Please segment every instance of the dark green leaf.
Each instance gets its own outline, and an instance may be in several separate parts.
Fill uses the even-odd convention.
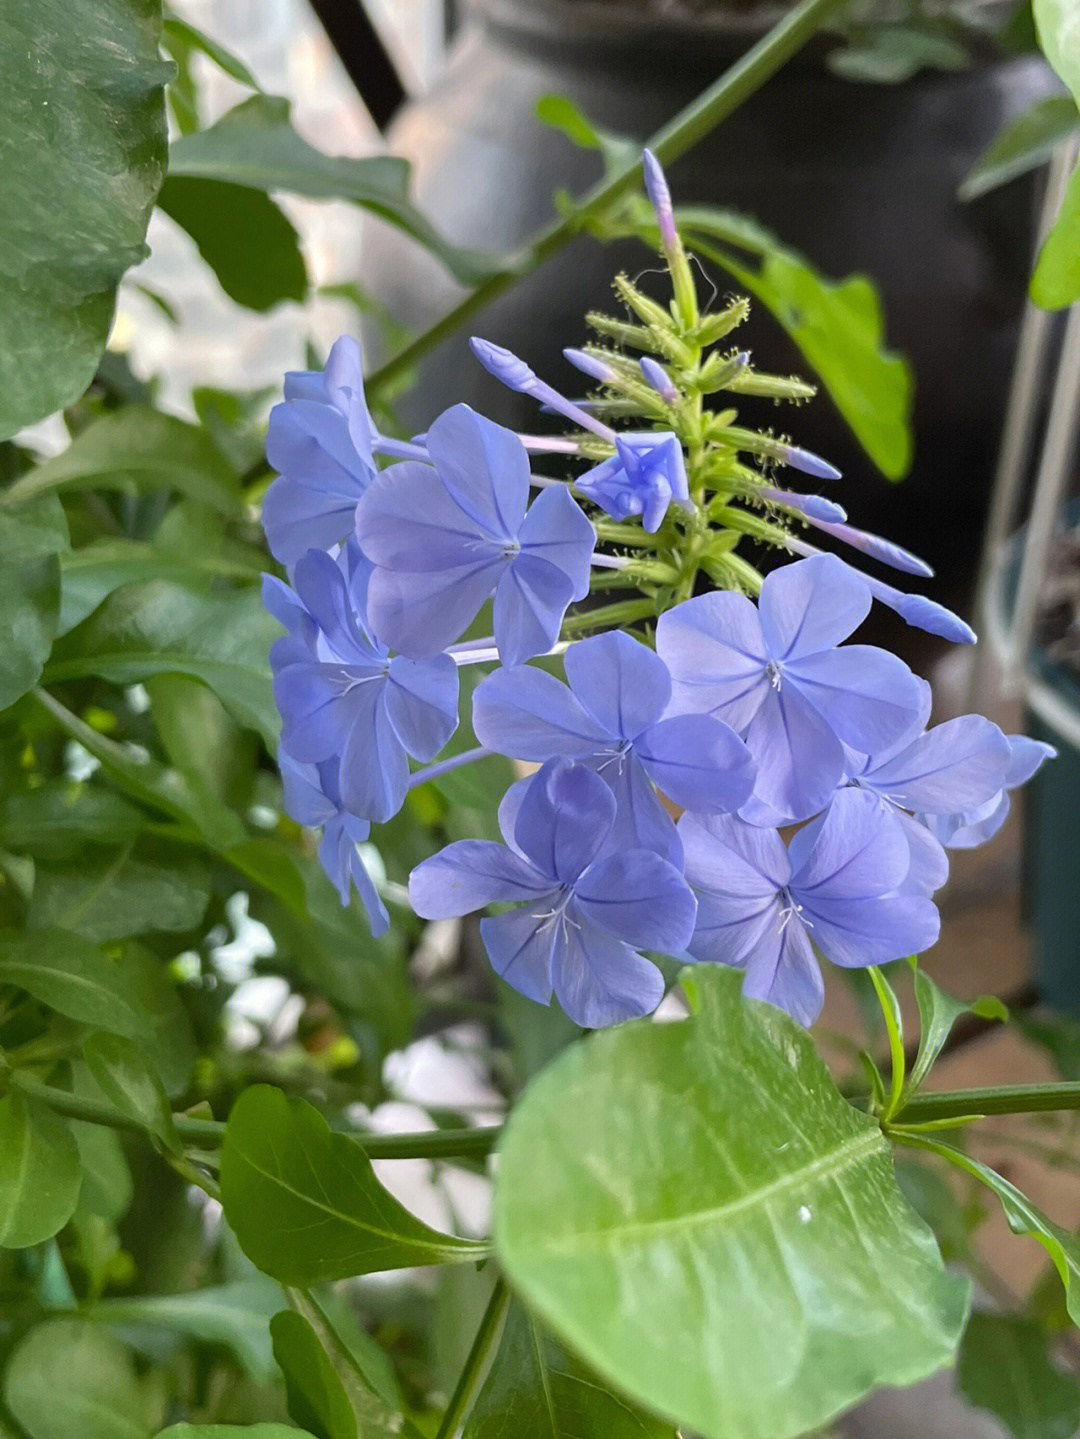
[[[957,1385],[970,1403],[993,1414],[1018,1439],[1072,1439],[1080,1429],[1080,1388],[1074,1375],[1066,1375],[1051,1362],[1046,1334],[1037,1322],[1016,1316],[975,1312],[971,1317],[961,1344],[957,1368]]]
[[[378,156],[359,159],[326,155],[307,144],[291,126],[287,100],[258,94],[234,108],[207,130],[183,138],[170,147],[169,181],[182,177],[221,181],[261,191],[285,191],[318,200],[346,200],[365,208],[401,228],[438,256],[461,284],[474,285],[498,267],[484,257],[448,244],[407,198],[408,164],[392,156]]]
[[[196,1048],[190,1019],[180,997],[177,986],[167,966],[150,949],[130,939],[122,946],[116,960],[127,993],[145,1019],[151,1033],[145,1047],[169,1095],[178,1095],[188,1087],[196,1056]]]
[[[162,39],[163,46],[172,53],[174,49],[181,47],[185,50],[197,50],[209,59],[226,75],[253,90],[260,91],[259,83],[242,60],[217,41],[192,25],[176,16],[168,15],[164,21]]]
[[[133,684],[159,674],[185,674],[204,682],[241,723],[253,728],[274,748],[280,725],[271,690],[268,648],[281,631],[254,590],[222,595],[199,594],[165,581],[126,587],[112,594],[93,615],[66,635],[55,646],[46,675],[47,683],[94,675],[121,685]]]
[[[224,858],[243,874],[279,898],[299,917],[308,920],[304,880],[291,854],[277,841],[267,838],[254,838],[222,852]]]
[[[187,232],[214,273],[226,294],[239,304],[261,313],[286,300],[302,301],[308,293],[308,276],[296,229],[270,197],[259,190],[218,180],[191,178],[169,174],[159,197],[159,207]]]
[[[1067,307],[1080,299],[1080,165],[1070,177],[1056,220],[1041,249],[1030,285],[1031,297],[1039,307],[1052,310]]]
[[[150,1439],[161,1423],[160,1404],[137,1376],[130,1350],[99,1325],[77,1318],[55,1318],[35,1327],[20,1343],[10,1358],[5,1377],[4,1394],[8,1407],[32,1439]]]
[[[149,678],[146,686],[151,702],[150,713],[163,745],[167,759],[182,772],[197,775],[220,800],[234,810],[245,811],[252,802],[255,770],[259,752],[258,740],[250,731],[241,728],[210,689],[200,682],[185,675],[165,674]]]
[[[919,1050],[906,1087],[906,1097],[913,1095],[922,1084],[945,1044],[957,1020],[963,1015],[972,1014],[983,1019],[994,1019],[1007,1023],[1010,1014],[1000,999],[987,995],[981,996],[970,1003],[958,1000],[941,989],[917,966],[913,964],[913,982],[921,1023]]]
[[[155,1439],[315,1439],[310,1434],[287,1425],[274,1423],[246,1425],[193,1425],[182,1423],[161,1431]]]
[[[9,706],[36,684],[50,651],[57,628],[60,609],[60,552],[68,548],[68,532],[63,510],[55,496],[44,496],[16,512],[0,506],[0,560],[3,566],[3,581],[0,585],[0,632],[5,637],[0,653],[0,710]]]
[[[65,451],[39,465],[7,490],[7,504],[18,505],[43,492],[94,489],[135,491],[174,490],[198,500],[229,516],[241,513],[242,505],[238,476],[203,428],[145,406],[128,406],[101,416],[79,434]]]
[[[117,1221],[128,1211],[133,1195],[133,1180],[117,1132],[100,1125],[74,1122],[70,1125],[78,1147],[83,1179],[79,1200],[79,1210],[113,1222]]]
[[[151,1038],[150,1020],[130,993],[120,966],[100,949],[77,934],[43,928],[34,931],[0,934],[0,982],[20,987],[51,1008],[78,1022],[130,1038]]]
[[[164,87],[172,68],[158,56],[161,5],[151,0],[70,0],[59,14],[32,0],[7,0],[0,16],[0,392],[0,439],[78,399],[90,383],[107,340],[121,274],[146,256],[145,235],[152,205],[164,173],[166,150]]]
[[[50,779],[35,789],[13,793],[0,802],[0,847],[48,861],[69,860],[91,845],[121,846],[131,842],[146,826],[146,814],[119,796],[98,786]]]
[[[979,158],[960,186],[958,193],[961,199],[970,200],[1046,163],[1057,146],[1080,130],[1080,115],[1075,102],[1068,97],[1055,95],[1040,100],[1005,126]]]
[[[875,29],[867,43],[833,50],[828,54],[828,65],[836,73],[851,81],[870,83],[898,83],[909,79],[922,69],[957,70],[971,62],[967,51],[953,39],[918,26],[898,24],[894,21]]]
[[[383,1401],[361,1381],[355,1370],[343,1362],[339,1353],[336,1364],[313,1326],[300,1312],[284,1311],[275,1315],[270,1325],[274,1355],[285,1378],[290,1416],[300,1425],[321,1439],[390,1439],[401,1431],[401,1416],[387,1409]]]
[[[169,865],[146,862],[125,852],[103,859],[85,859],[81,864],[63,868],[39,866],[27,919],[31,930],[65,929],[95,942],[138,935],[144,932],[186,932],[198,926],[209,904],[210,888],[207,872],[197,861],[185,859]]]
[[[1071,1081],[1080,1081],[1080,1022],[1056,1011],[1047,1009],[1029,1013],[1021,1011],[1015,1014],[1014,1023],[1026,1038],[1046,1051],[1061,1078]]]
[[[418,1265],[473,1260],[487,1252],[483,1245],[436,1232],[415,1218],[381,1187],[361,1146],[346,1136],[332,1133],[318,1111],[302,1101],[289,1101],[280,1091],[259,1084],[243,1092],[229,1118],[221,1162],[221,1190],[226,1216],[246,1254],[258,1268],[287,1284],[305,1287],[326,1280]]]
[[[200,1342],[226,1345],[256,1381],[267,1382],[275,1371],[268,1324],[281,1305],[281,1290],[274,1282],[258,1277],[175,1295],[142,1296],[99,1301],[88,1310],[89,1316],[115,1326],[132,1329],[145,1327],[183,1335]]]
[[[581,1360],[632,1398],[712,1439],[783,1439],[823,1424],[879,1384],[908,1384],[952,1361],[965,1316],[968,1285],[946,1274],[929,1230],[908,1206],[895,1182],[888,1145],[877,1123],[842,1100],[808,1035],[779,1009],[742,998],[740,975],[717,966],[699,966],[681,977],[694,1013],[684,1024],[632,1024],[591,1036],[563,1053],[527,1090],[506,1127],[496,1179],[495,1248],[509,1279],[525,1300]]]
[[[132,1041],[112,1034],[96,1031],[83,1044],[83,1057],[90,1072],[101,1091],[119,1113],[145,1127],[170,1149],[178,1150],[180,1146],[173,1121],[171,1108],[158,1072],[145,1051]]]
[[[610,1391],[542,1329],[521,1304],[515,1301],[509,1309],[498,1353],[465,1430],[464,1439],[676,1439],[672,1425],[649,1416]]]
[[[67,1222],[77,1206],[82,1179],[78,1148],[67,1123],[44,1105],[14,1089],[0,1099],[0,1248],[22,1248],[42,1242],[57,1233]]]

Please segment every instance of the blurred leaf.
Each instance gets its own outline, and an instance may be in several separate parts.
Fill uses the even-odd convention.
[[[1074,0],[1032,0],[1032,10],[1039,44],[1052,67],[1071,92],[1076,102],[1080,106],[1080,29],[1077,25],[1077,15]]]
[[[133,1042],[115,1035],[99,1031],[91,1035],[83,1044],[83,1058],[98,1087],[118,1112],[147,1129],[170,1149],[177,1151],[181,1147],[174,1125],[171,1108],[158,1073],[146,1053]]]
[[[261,91],[260,85],[243,61],[229,50],[204,32],[175,15],[167,14],[162,29],[162,46],[172,55],[178,48],[187,51],[196,50],[206,56],[227,76],[255,91]]]
[[[150,678],[146,685],[151,701],[151,715],[169,761],[185,773],[196,774],[221,801],[236,810],[245,810],[252,802],[255,767],[259,752],[258,741],[251,732],[240,727],[211,690],[198,681],[183,675],[164,674]]]
[[[129,405],[101,416],[87,427],[57,457],[44,461],[10,487],[5,498],[13,506],[43,492],[91,489],[135,491],[174,490],[202,501],[224,515],[238,515],[242,508],[238,476],[203,428],[158,410]]]
[[[1063,1014],[1047,1009],[1033,1013],[1020,1011],[1014,1016],[1014,1023],[1027,1040],[1045,1049],[1061,1078],[1071,1081],[1080,1081],[1080,1022]]]
[[[308,920],[304,880],[291,854],[278,842],[266,837],[248,840],[223,852],[223,856],[239,871],[279,898],[301,919]]]
[[[967,175],[958,190],[959,199],[968,201],[1048,162],[1057,146],[1080,130],[1080,115],[1075,102],[1068,97],[1055,95],[1042,99],[1004,126]]]
[[[19,1249],[43,1242],[58,1232],[69,1221],[78,1201],[82,1178],[78,1148],[67,1123],[45,1106],[14,1088],[0,1099],[0,1248]]]
[[[290,1310],[276,1314],[270,1324],[274,1355],[285,1379],[290,1416],[319,1439],[390,1439],[401,1432],[401,1416],[390,1411],[376,1394],[362,1383],[355,1370],[340,1362],[335,1364],[312,1324],[299,1313]]]
[[[871,83],[899,83],[909,79],[924,68],[950,71],[964,68],[972,60],[967,50],[952,38],[915,25],[906,25],[893,21],[875,28],[865,43],[831,50],[827,58],[828,67],[846,80]]]
[[[930,1232],[906,1203],[893,1177],[889,1144],[873,1119],[844,1102],[806,1032],[773,1006],[743,999],[739,974],[707,964],[680,976],[694,1013],[685,1023],[627,1025],[594,1034],[565,1052],[533,1082],[507,1122],[496,1176],[495,1249],[511,1284],[572,1352],[629,1396],[712,1439],[787,1439],[824,1423],[880,1384],[906,1385],[952,1362],[966,1313],[968,1285],[946,1273]]]
[[[287,1284],[305,1287],[325,1280],[419,1265],[475,1260],[487,1253],[484,1245],[436,1232],[410,1214],[379,1183],[361,1146],[350,1137],[332,1133],[319,1112],[303,1101],[292,1101],[266,1085],[245,1089],[230,1114],[221,1159],[221,1193],[226,1216],[246,1254],[258,1268]]]
[[[47,861],[70,860],[92,845],[121,846],[129,843],[146,827],[147,819],[142,811],[112,792],[95,785],[52,779],[34,789],[12,793],[0,802],[0,847]]]
[[[5,1374],[4,1395],[8,1407],[32,1439],[149,1439],[157,1430],[163,1417],[149,1385],[137,1377],[131,1351],[97,1324],[77,1318],[55,1318],[37,1326],[15,1348]]]
[[[281,1305],[281,1289],[272,1281],[257,1277],[180,1294],[100,1300],[86,1311],[90,1317],[129,1330],[147,1327],[189,1337],[198,1342],[226,1345],[254,1378],[265,1383],[273,1377],[275,1369],[268,1324]]]
[[[164,580],[114,591],[93,615],[56,643],[45,678],[48,683],[94,675],[120,685],[133,684],[162,673],[186,674],[205,683],[241,723],[255,729],[273,751],[280,723],[272,695],[268,651],[281,629],[265,610],[255,589],[223,595],[201,595]]]
[[[195,1425],[180,1423],[160,1432],[155,1439],[315,1439],[306,1431],[301,1431],[289,1425],[273,1423],[259,1423],[251,1425]]]
[[[285,191],[318,200],[345,200],[367,209],[404,230],[442,260],[450,272],[464,285],[473,285],[499,267],[483,256],[448,244],[407,198],[409,168],[406,161],[386,155],[360,159],[330,156],[309,146],[292,127],[286,99],[258,94],[238,105],[207,130],[177,140],[169,151],[169,183],[184,177],[227,182],[259,191]]]
[[[123,973],[116,962],[84,937],[56,929],[41,928],[25,932],[0,934],[0,983],[16,985],[64,1016],[86,1025],[130,1038],[151,1038],[150,1020],[130,992]]]
[[[147,862],[123,851],[106,859],[85,859],[80,865],[62,868],[39,867],[27,919],[30,930],[65,929],[94,942],[138,935],[146,931],[185,933],[198,925],[206,911],[210,896],[209,878],[203,866],[188,858],[171,865]]]
[[[206,386],[196,386],[192,392],[192,401],[200,421],[238,470],[245,472],[264,464],[266,417],[270,402],[278,396],[277,386],[247,391],[236,391]]]
[[[1053,226],[1043,244],[1030,285],[1031,298],[1040,307],[1052,310],[1067,307],[1080,299],[1080,165],[1070,177],[1061,206]]]
[[[972,1404],[993,1414],[1017,1439],[1072,1439],[1080,1429],[1080,1388],[1074,1375],[1065,1374],[1051,1362],[1046,1334],[1037,1322],[1016,1316],[974,1312],[962,1338],[957,1368],[957,1382],[961,1393]]]
[[[203,259],[214,272],[224,292],[238,304],[262,313],[284,300],[304,301],[308,290],[308,275],[297,231],[275,202],[260,190],[212,179],[188,178],[170,173],[162,188],[157,207],[171,217],[194,241]]]
[[[127,993],[143,1015],[151,1033],[145,1047],[169,1096],[179,1095],[188,1087],[196,1057],[196,1048],[190,1019],[179,994],[178,987],[167,966],[150,950],[136,941],[128,940],[121,948],[116,959]]]
[[[92,380],[112,322],[117,286],[124,271],[147,256],[145,236],[153,201],[163,178],[166,155],[164,85],[173,68],[159,57],[160,5],[152,0],[70,0],[60,16],[32,0],[6,0],[0,21],[0,277],[0,439],[78,399]]]
[[[0,631],[5,639],[0,652],[0,709],[7,708],[36,684],[49,654],[59,621],[60,599],[60,552],[68,548],[67,524],[62,508],[55,496],[46,496],[16,511],[0,506],[0,560],[3,566],[3,581],[0,585]]]
[[[960,1201],[948,1181],[935,1169],[911,1159],[898,1159],[895,1168],[897,1182],[906,1199],[932,1229],[946,1264],[965,1259],[971,1255],[971,1235],[983,1216],[982,1209]]]
[[[942,1050],[957,1020],[970,1013],[980,1018],[1008,1022],[1010,1012],[1001,1001],[994,996],[984,995],[969,1003],[957,999],[940,989],[918,965],[912,963],[914,991],[920,1016],[920,1038],[918,1054],[905,1086],[905,1097],[910,1098],[922,1084]]]
[[[613,1393],[542,1330],[520,1302],[510,1304],[499,1349],[465,1429],[463,1439],[677,1439],[672,1425],[647,1415]]]
[[[619,169],[626,163],[640,159],[640,144],[634,140],[596,126],[567,95],[549,94],[536,101],[535,114],[541,122],[558,130],[579,147],[600,150],[607,169]]]
[[[127,1211],[133,1196],[133,1180],[118,1135],[115,1131],[99,1125],[75,1122],[70,1125],[78,1147],[83,1179],[78,1208],[108,1221],[118,1221]]]

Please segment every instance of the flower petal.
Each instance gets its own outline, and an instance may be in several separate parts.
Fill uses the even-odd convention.
[[[756,766],[748,748],[728,725],[711,715],[682,715],[660,720],[639,737],[634,747],[636,754],[652,780],[673,803],[690,810],[708,812],[728,812],[736,810],[749,799],[754,787]]]
[[[669,713],[712,713],[740,732],[749,724],[770,687],[765,668],[768,662],[757,609],[747,597],[730,591],[710,593],[687,600],[661,615],[656,626],[656,648],[669,670],[673,686]]]
[[[609,631],[571,645],[562,657],[568,682],[576,697],[607,735],[632,741],[662,716],[671,697],[671,680],[666,666],[659,656],[624,632]]]
[[[765,578],[758,603],[761,627],[770,658],[785,661],[831,649],[851,634],[865,618],[871,606],[871,597],[867,586],[846,566],[834,556],[823,554],[780,566]]]
[[[409,754],[423,762],[431,761],[442,749],[456,729],[458,722],[458,671],[451,656],[439,655],[429,660],[419,661],[397,656],[390,665],[384,699],[388,715],[402,743]]]
[[[656,965],[593,923],[579,910],[573,917],[573,922],[561,930],[552,950],[552,978],[556,997],[565,1013],[583,1028],[596,1029],[651,1013],[663,998],[665,983],[662,973]]]
[[[586,756],[608,747],[609,735],[583,708],[569,688],[547,672],[527,666],[500,667],[481,681],[474,692],[472,720],[474,731],[481,744],[513,758],[542,762],[560,756]]]
[[[733,816],[699,816],[688,813],[682,817],[678,827],[685,851],[685,877],[695,889],[738,904],[750,903],[746,913],[756,912],[788,885],[791,877],[791,866],[787,850],[775,830],[754,827]]]
[[[523,551],[510,561],[497,581],[493,610],[493,629],[500,656],[504,664],[514,665],[550,650],[557,640],[564,614],[573,596],[573,582],[563,571],[546,560]]]
[[[615,819],[616,803],[611,791],[598,776],[584,766],[564,760],[546,762],[533,778],[520,804],[515,825],[515,839],[518,847],[539,870],[560,884],[572,884],[596,857],[607,839]]]
[[[374,565],[394,571],[427,572],[458,567],[502,552],[502,543],[482,530],[474,519],[458,504],[434,467],[413,461],[405,461],[388,467],[376,476],[356,509],[356,536],[362,551]]]
[[[747,959],[743,993],[745,997],[764,1000],[782,1009],[803,1025],[810,1026],[820,1012],[824,997],[823,979],[807,933],[796,916],[784,925],[777,944],[767,940]]]
[[[916,892],[930,896],[947,881],[949,870],[949,862],[946,850],[930,830],[916,819],[902,810],[895,810],[894,814],[901,824],[908,842],[910,854],[910,865],[902,886],[904,893]]]
[[[373,633],[389,648],[414,659],[431,658],[458,640],[495,589],[507,562],[501,556],[494,559],[481,555],[469,564],[437,572],[423,573],[404,573],[378,568],[372,573],[368,594],[368,614]]]
[[[615,796],[617,806],[614,825],[607,840],[608,847],[615,849],[647,849],[657,854],[681,871],[683,863],[682,845],[674,821],[656,792],[635,753],[631,750],[623,755],[591,764]]]
[[[469,914],[493,902],[524,900],[530,902],[551,893],[551,882],[522,857],[500,844],[484,841],[458,841],[415,867],[409,877],[410,902],[415,912],[423,919],[441,919]]]
[[[908,809],[941,814],[970,811],[986,802],[1004,786],[1011,756],[1009,742],[998,726],[979,715],[964,715],[948,721],[918,736],[913,742],[878,765],[872,762],[859,781]]]
[[[516,538],[525,514],[529,491],[530,470],[527,452],[516,434],[481,415],[462,402],[443,412],[429,428],[424,443],[452,499],[488,534],[508,541]]]
[[[630,945],[676,954],[685,949],[694,930],[697,905],[689,886],[675,867],[649,850],[639,849],[606,853],[584,872],[574,887],[577,906],[595,923]]]
[[[792,872],[790,891],[800,902],[862,899],[879,896],[899,888],[907,876],[911,855],[904,831],[893,808],[878,795],[857,789],[838,790],[825,813],[793,837],[789,849]]]
[[[595,547],[596,535],[592,525],[565,487],[552,487],[542,491],[532,504],[520,528],[519,536],[522,552],[552,564],[566,575],[571,583],[573,600],[582,599],[590,591],[591,561]]]
[[[480,925],[481,938],[494,971],[516,990],[530,999],[546,1005],[550,1003],[552,991],[552,950],[556,940],[555,927],[535,914],[528,907],[510,913],[483,919]]]
[[[823,809],[843,775],[844,751],[832,727],[803,696],[798,685],[784,681],[778,688],[769,687],[745,734],[745,741],[757,766],[754,794],[770,809],[793,820],[803,820]]]
[[[351,814],[383,824],[396,814],[404,802],[408,787],[408,765],[405,750],[387,714],[383,684],[371,713],[352,725],[341,752],[340,779],[342,804]]]
[[[885,963],[927,950],[936,942],[940,929],[940,919],[934,903],[924,895],[901,893],[876,898],[843,900],[810,898],[802,899],[802,914],[798,917],[807,927],[818,949],[835,965],[858,968]]]
[[[784,664],[783,685],[797,686],[803,696],[818,710],[844,744],[869,755],[897,742],[919,717],[923,702],[922,684],[901,659],[880,648],[851,644],[842,648],[799,657]]]

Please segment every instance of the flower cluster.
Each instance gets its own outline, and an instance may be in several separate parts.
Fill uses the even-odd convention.
[[[588,400],[567,400],[506,349],[474,339],[473,353],[494,376],[563,417],[570,429],[560,436],[518,435],[457,404],[410,443],[380,435],[365,403],[357,344],[340,339],[323,372],[291,375],[271,421],[267,454],[279,473],[263,505],[268,544],[290,579],[265,578],[265,602],[287,632],[272,648],[286,808],[299,823],[323,829],[320,860],[346,902],[354,886],[378,933],[389,921],[356,847],[403,806],[410,788],[453,766],[495,753],[540,766],[509,789],[497,815],[504,842],[458,841],[420,864],[410,877],[410,905],[423,919],[464,915],[494,903],[517,906],[482,920],[481,935],[494,970],[519,991],[591,1028],[652,1012],[665,991],[662,972],[644,951],[742,968],[745,990],[810,1024],[823,1003],[821,957],[846,968],[877,964],[930,948],[939,930],[933,895],[948,875],[947,848],[979,843],[1005,819],[1009,790],[1030,776],[1050,751],[970,715],[930,728],[930,688],[891,652],[848,641],[878,598],[910,622],[958,641],[974,639],[964,622],[923,596],[902,593],[807,543],[797,531],[808,524],[902,571],[927,573],[916,556],[849,526],[839,504],[775,486],[777,464],[836,479],[833,468],[782,438],[737,426],[735,410],[707,411],[702,398],[719,390],[800,399],[808,387],[752,371],[746,353],[706,353],[746,315],[745,304],[702,317],[658,169],[650,156],[649,181],[677,299],[670,312],[619,280],[632,320],[591,319],[608,344],[566,354],[601,390]],[[488,665],[465,718],[478,746],[435,763],[459,724],[458,669]],[[777,546],[788,561],[763,578],[734,551],[743,535]],[[534,474],[530,454],[576,458],[586,466],[573,480]],[[616,432],[609,419],[636,415],[643,427]],[[564,678],[532,662],[558,655]]]

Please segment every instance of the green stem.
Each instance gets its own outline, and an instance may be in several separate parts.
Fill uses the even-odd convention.
[[[738,108],[801,49],[843,0],[802,0],[775,27],[711,85],[646,142],[662,164],[674,161]],[[561,248],[578,233],[585,220],[606,208],[640,180],[642,168],[640,159],[620,165],[584,195],[573,210],[546,226],[509,259],[506,267],[477,286],[434,325],[403,348],[367,378],[369,394],[388,383],[455,332],[472,317]]]
[[[354,1139],[370,1159],[418,1158],[445,1159],[465,1157],[485,1158],[496,1145],[501,1131],[498,1126],[489,1126],[382,1135],[350,1132],[347,1137]],[[122,1114],[103,1103],[47,1085],[27,1073],[20,1071],[13,1074],[10,1082],[57,1113],[73,1119],[132,1132],[149,1134],[149,1130],[135,1119]],[[181,1139],[193,1148],[208,1150],[221,1147],[227,1126],[222,1122],[174,1115],[174,1125]]]
[[[656,603],[650,599],[634,599],[603,606],[572,615],[564,619],[562,629],[565,635],[581,630],[607,629],[654,615],[656,611]]]
[[[870,966],[869,972],[882,1012],[889,1044],[891,1067],[890,1090],[881,1118],[886,1122],[893,1117],[900,1106],[905,1077],[905,1055],[901,1014],[899,1004],[892,988],[876,966]]]
[[[896,1117],[901,1124],[912,1124],[956,1117],[1030,1113],[1080,1109],[1080,1082],[1060,1082],[1041,1085],[1018,1085],[922,1093],[912,1098]]]
[[[436,1439],[454,1439],[471,1408],[490,1359],[496,1349],[509,1303],[510,1295],[503,1279],[499,1276],[451,1399],[437,1432]]]

